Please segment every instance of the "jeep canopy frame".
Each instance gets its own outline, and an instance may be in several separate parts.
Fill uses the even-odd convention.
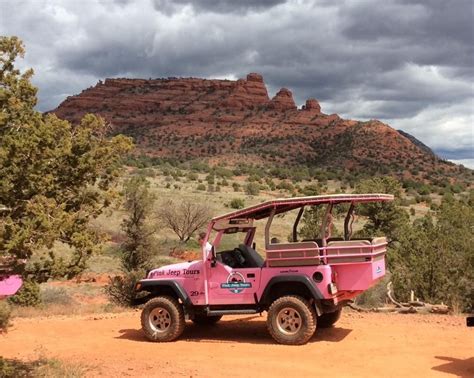
[[[328,263],[327,254],[336,253],[339,258],[346,257],[347,253],[354,252],[351,246],[328,246],[327,242],[331,235],[332,217],[332,210],[334,205],[345,203],[351,204],[344,220],[344,241],[348,241],[352,233],[352,222],[354,218],[354,206],[361,203],[393,201],[394,196],[389,194],[374,193],[376,194],[344,194],[324,195],[278,199],[268,201],[213,218],[208,231],[208,238],[211,230],[223,229],[216,225],[226,224],[228,228],[233,224],[237,225],[248,222],[253,225],[253,220],[268,218],[265,228],[265,251],[267,255],[267,262],[271,262],[273,256],[280,256],[275,260],[287,260],[282,256],[286,253],[291,256],[288,260],[293,260],[301,254],[304,255],[304,264],[316,264],[321,262]],[[297,228],[306,206],[316,206],[319,205],[327,205],[321,228],[321,239],[297,242]],[[275,216],[296,209],[300,209],[298,213],[292,229],[293,243],[283,244],[271,244],[270,239],[270,227]],[[370,251],[370,256],[377,257],[373,254],[383,253],[379,247],[386,245],[386,241],[376,238],[374,244],[370,241],[371,246],[361,246],[357,248],[357,254]],[[346,253],[341,255],[344,249]]]
[[[252,224],[254,220],[259,220],[265,218],[269,218],[266,228],[265,237],[265,244],[269,246],[269,229],[274,216],[280,214],[296,209],[300,208],[292,229],[293,241],[297,242],[297,228],[306,206],[314,206],[324,204],[328,204],[327,210],[323,220],[322,231],[330,224],[332,208],[335,204],[346,203],[350,203],[349,210],[344,221],[344,239],[348,239],[352,232],[350,228],[354,216],[353,213],[355,205],[361,203],[391,201],[394,199],[394,195],[377,193],[375,194],[346,194],[324,195],[278,199],[268,201],[216,217],[212,218],[212,228],[216,230],[215,224],[225,223],[234,224],[244,223],[248,222]]]

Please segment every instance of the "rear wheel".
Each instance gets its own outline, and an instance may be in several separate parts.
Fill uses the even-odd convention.
[[[338,321],[340,317],[342,312],[342,308],[340,308],[334,312],[328,313],[326,313],[318,317],[317,321],[318,323],[318,327],[325,328],[331,327],[333,325]]]
[[[143,331],[149,340],[157,342],[166,342],[175,340],[184,332],[185,322],[184,312],[182,307],[177,300],[171,297],[163,296],[150,299],[145,305],[141,314],[141,322]]]
[[[313,335],[316,329],[316,315],[314,310],[307,300],[301,297],[295,296],[285,296],[277,299],[272,303],[268,311],[267,322],[267,328],[272,337],[279,343],[289,345],[301,345],[306,343]]]
[[[195,324],[204,325],[212,325],[218,322],[222,317],[223,316],[215,316],[199,315],[195,315],[193,319],[192,320]]]

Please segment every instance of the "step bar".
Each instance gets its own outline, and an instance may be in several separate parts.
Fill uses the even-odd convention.
[[[211,310],[207,309],[207,315],[210,316],[232,315],[256,314],[258,311],[254,309],[228,310]]]

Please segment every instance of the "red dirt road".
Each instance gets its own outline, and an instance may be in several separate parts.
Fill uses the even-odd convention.
[[[465,327],[465,318],[452,316],[365,314],[346,312],[333,329],[320,329],[307,345],[296,347],[276,345],[266,331],[265,316],[239,317],[229,317],[212,327],[196,326],[189,322],[181,340],[172,343],[158,344],[146,341],[141,332],[139,322],[139,311],[119,314],[96,315],[77,317],[57,317],[38,319],[15,319],[7,335],[0,335],[0,356],[25,360],[38,358],[39,355],[85,365],[89,368],[87,376],[141,376],[245,377],[281,376],[292,377],[314,376],[337,377],[400,377],[415,376],[474,377],[474,329]]]

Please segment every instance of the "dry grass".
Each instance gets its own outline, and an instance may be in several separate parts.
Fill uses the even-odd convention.
[[[56,304],[47,306],[29,307],[14,307],[12,311],[12,317],[23,318],[43,317],[58,316],[69,316],[93,314],[112,313],[119,313],[124,311],[127,309],[108,303],[104,304],[84,303],[78,303],[73,306],[68,305]]]
[[[0,356],[0,376],[7,378],[28,377],[69,378],[77,378],[85,376],[86,373],[94,368],[81,363],[66,361],[55,358],[40,357],[29,361],[24,361],[16,359],[5,359]]]

